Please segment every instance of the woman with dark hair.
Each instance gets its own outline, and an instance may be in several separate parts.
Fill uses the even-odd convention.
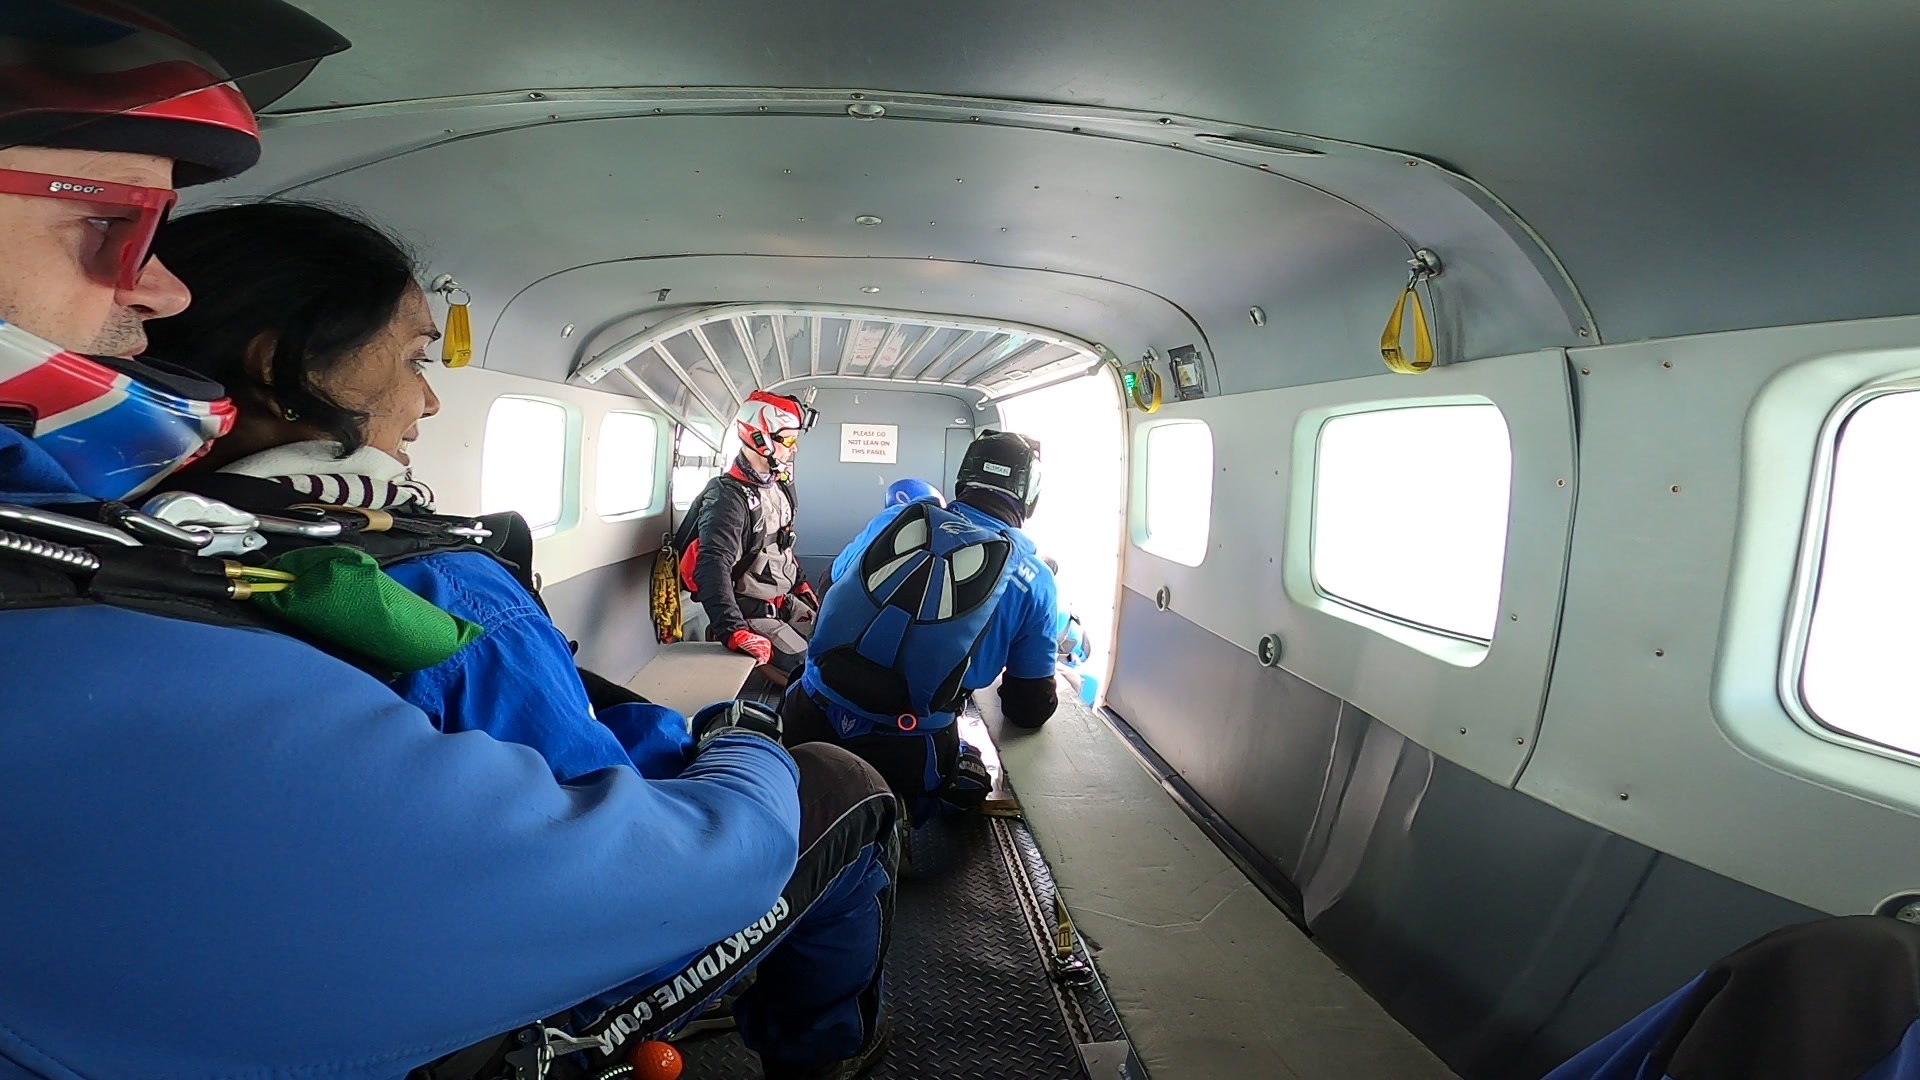
[[[440,404],[425,376],[428,346],[441,336],[405,246],[372,224],[334,208],[270,201],[184,215],[161,229],[153,250],[192,290],[196,303],[181,315],[149,324],[150,352],[224,384],[238,411],[234,430],[170,485],[259,511],[300,501],[421,517],[434,511],[433,492],[409,473],[407,448]],[[679,715],[638,701],[610,704],[618,689],[575,668],[570,646],[528,589],[492,555],[476,550],[441,550],[390,564],[387,573],[414,593],[484,632],[442,663],[398,677],[394,688],[447,732],[474,730],[537,749],[563,783],[612,766],[629,765],[653,779],[677,775],[692,743]],[[597,717],[585,682],[592,681],[603,706]]]

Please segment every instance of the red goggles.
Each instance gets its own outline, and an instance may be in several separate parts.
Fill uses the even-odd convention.
[[[102,223],[103,243],[88,257],[86,271],[98,280],[112,283],[119,289],[135,288],[151,255],[152,240],[178,201],[177,191],[5,169],[0,169],[0,194],[62,199],[90,204],[102,211],[96,218]]]

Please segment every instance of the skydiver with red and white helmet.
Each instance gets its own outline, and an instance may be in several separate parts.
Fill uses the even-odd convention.
[[[817,419],[812,407],[793,397],[755,390],[737,411],[733,427],[742,447],[727,471],[711,480],[689,508],[683,529],[690,533],[682,550],[682,582],[706,611],[707,637],[772,668],[780,682],[803,662],[818,601],[795,553],[794,523],[797,506],[790,474],[800,438]]]

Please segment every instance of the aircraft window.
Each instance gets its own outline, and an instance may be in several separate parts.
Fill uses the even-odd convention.
[[[1209,536],[1213,472],[1213,443],[1210,428],[1202,421],[1175,421],[1152,427],[1145,434],[1144,449],[1143,530],[1136,542],[1143,550],[1189,566],[1198,566],[1204,560]]]
[[[630,412],[610,412],[603,418],[600,429],[597,457],[596,509],[603,519],[614,519],[639,514],[653,504],[659,427],[653,416]]]
[[[675,446],[676,456],[670,479],[671,500],[676,514],[686,510],[703,489],[707,482],[722,471],[727,459],[705,442],[689,428],[682,426],[679,431]],[[715,440],[720,441],[717,426],[703,422],[699,427]]]
[[[1896,749],[1920,754],[1920,722],[1916,722],[1914,658],[1920,635],[1914,612],[1920,611],[1920,561],[1914,558],[1914,544],[1920,537],[1920,505],[1914,501],[1911,463],[1920,445],[1920,392],[1908,391],[1872,396],[1847,416],[1839,430],[1823,531],[1811,618],[1798,679],[1801,700],[1810,715],[1829,728]]]
[[[1388,409],[1334,416],[1321,427],[1316,463],[1311,565],[1316,588],[1330,599],[1422,628],[1482,642],[1490,642],[1496,627],[1506,543],[1512,470],[1511,437],[1497,405],[1463,404]]]
[[[554,533],[564,516],[568,417],[564,406],[535,398],[504,396],[494,402],[488,414],[483,441],[481,475],[481,513],[515,510],[525,517],[537,537]]]

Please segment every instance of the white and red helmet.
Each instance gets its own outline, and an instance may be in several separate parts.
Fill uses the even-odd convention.
[[[752,392],[735,415],[736,433],[744,446],[765,458],[772,459],[777,434],[782,431],[804,432],[809,429],[817,418],[815,410],[798,399],[765,391]]]

